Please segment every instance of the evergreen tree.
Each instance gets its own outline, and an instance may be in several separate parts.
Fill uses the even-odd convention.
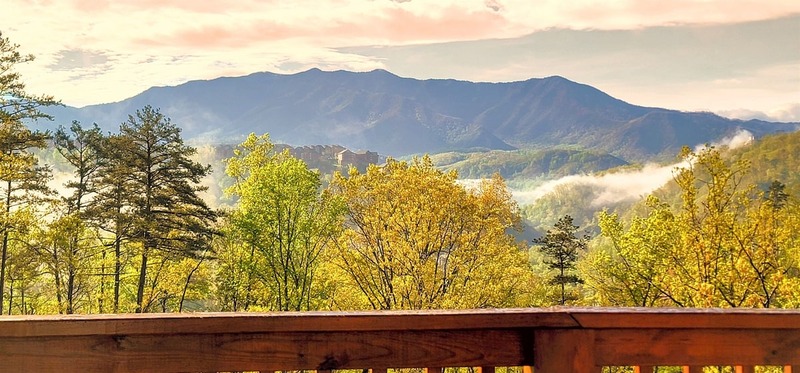
[[[127,261],[127,257],[123,251],[123,245],[130,240],[133,218],[131,205],[133,189],[130,185],[131,181],[125,164],[127,140],[118,135],[102,136],[95,145],[99,156],[93,191],[97,192],[87,210],[86,217],[97,227],[107,233],[104,239],[101,266],[101,298],[105,299],[106,256],[111,249],[113,253],[113,282],[112,313],[120,312],[120,300],[121,278],[123,263]]]
[[[546,257],[545,262],[550,269],[559,271],[550,281],[551,284],[560,286],[560,304],[563,305],[569,300],[566,290],[567,285],[576,285],[584,282],[575,272],[575,265],[578,259],[579,254],[586,251],[589,237],[585,236],[580,238],[576,236],[578,226],[573,225],[573,218],[569,215],[564,215],[555,225],[553,230],[548,230],[545,236],[534,239],[533,242]]]
[[[63,199],[66,209],[66,215],[61,218],[74,223],[61,225],[70,229],[59,233],[68,236],[64,253],[66,275],[66,313],[71,314],[75,312],[75,298],[78,286],[76,282],[80,271],[84,271],[88,268],[81,268],[81,264],[86,264],[86,260],[79,260],[92,256],[90,252],[80,252],[90,250],[91,246],[86,245],[88,240],[93,240],[88,233],[87,219],[85,217],[88,203],[95,192],[94,176],[100,165],[98,149],[98,144],[102,136],[99,127],[95,124],[91,129],[83,129],[80,123],[76,121],[70,127],[69,133],[63,126],[59,127],[54,136],[54,143],[57,150],[74,168],[75,180],[68,182],[65,186],[73,190],[73,194]]]
[[[33,96],[26,92],[25,85],[20,76],[14,69],[16,65],[33,60],[33,56],[19,54],[17,45],[12,43],[0,33],[0,185],[2,196],[0,215],[0,236],[2,236],[2,247],[0,257],[0,314],[3,314],[7,262],[9,254],[9,239],[12,232],[20,226],[14,220],[12,212],[22,206],[29,205],[48,191],[46,183],[50,176],[49,167],[38,166],[38,159],[29,151],[34,148],[44,148],[49,134],[30,130],[26,125],[27,121],[50,117],[38,110],[43,106],[57,104],[50,96]]]
[[[136,312],[145,312],[148,305],[143,302],[149,255],[156,251],[191,257],[207,251],[213,231],[212,223],[216,220],[216,214],[197,194],[205,188],[198,185],[203,177],[210,173],[210,166],[204,166],[189,159],[197,152],[194,148],[184,145],[179,129],[157,109],[147,106],[133,114],[120,127],[120,157],[121,174],[126,175],[130,192],[133,221],[132,239],[141,244],[140,267],[136,303]]]

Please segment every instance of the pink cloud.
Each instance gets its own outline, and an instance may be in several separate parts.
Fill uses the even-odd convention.
[[[506,21],[501,15],[488,11],[471,12],[461,8],[451,7],[444,11],[442,16],[438,17],[416,14],[401,8],[392,8],[379,15],[375,19],[357,23],[343,24],[333,30],[337,34],[350,35],[354,36],[365,35],[394,42],[443,41],[476,39],[489,36],[504,28]]]
[[[464,40],[487,37],[504,28],[505,20],[499,14],[489,11],[470,12],[460,8],[450,7],[439,17],[416,14],[401,8],[390,8],[369,17],[359,17],[357,21],[334,21],[317,24],[313,22],[297,23],[292,25],[270,21],[260,21],[247,24],[202,25],[188,29],[183,29],[170,34],[138,39],[134,43],[147,46],[168,46],[213,48],[220,47],[243,47],[257,43],[298,38],[314,41],[326,41],[336,44],[353,42],[363,44],[390,42],[395,43]]]
[[[269,22],[261,22],[250,26],[227,26],[213,25],[199,26],[194,28],[181,30],[173,34],[157,37],[143,38],[135,40],[135,44],[147,46],[170,46],[208,48],[225,47],[233,48],[245,47],[257,42],[284,40],[303,35],[308,31],[300,27],[290,27],[286,25]]]

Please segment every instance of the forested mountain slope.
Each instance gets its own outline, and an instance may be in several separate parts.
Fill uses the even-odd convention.
[[[383,70],[361,73],[343,71],[327,72],[314,69],[293,75],[258,73],[242,77],[190,82],[173,87],[154,87],[124,101],[81,108],[60,108],[51,110],[60,122],[68,123],[75,119],[88,123],[96,122],[104,128],[113,129],[134,110],[149,104],[160,108],[181,128],[186,138],[235,143],[249,133],[269,133],[275,141],[297,146],[308,145],[339,144],[351,149],[369,149],[391,156],[471,149],[490,149],[505,150],[570,144],[632,160],[672,156],[684,145],[694,145],[711,142],[745,128],[757,137],[768,133],[795,129],[792,125],[755,120],[745,121],[726,119],[710,113],[687,113],[665,109],[636,106],[614,98],[591,86],[580,84],[559,76],[506,83],[479,83],[451,80],[419,80],[399,77]]]

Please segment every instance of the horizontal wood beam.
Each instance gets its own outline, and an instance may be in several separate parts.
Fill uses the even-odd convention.
[[[131,314],[97,315],[0,316],[0,337],[13,337],[94,335],[143,334],[151,335],[189,333],[301,332],[336,331],[417,330],[484,329],[554,327],[580,327],[570,314],[556,309],[532,309],[431,310],[419,311],[312,312],[228,313]]]
[[[723,365],[793,365],[800,364],[800,329],[751,329],[747,330],[735,329],[604,329],[595,331],[595,354],[598,364],[606,366],[627,365],[647,365],[660,366],[679,365],[700,366]]]
[[[462,330],[421,332],[417,331],[261,333],[212,334],[136,335],[15,338],[0,338],[0,372],[154,372],[219,371],[268,371],[430,367],[449,366],[516,366],[533,364],[533,351],[526,352],[522,346],[530,345],[523,332],[511,329],[501,330]],[[486,344],[504,347],[487,349]]]
[[[786,371],[800,372],[800,310],[749,310],[573,308],[550,308],[546,309],[527,309],[436,311],[158,314],[130,315],[0,316],[0,371],[118,372],[185,371],[265,371],[359,369],[373,369],[375,373],[384,373],[387,368],[481,367],[481,373],[489,372],[496,366],[537,366],[535,373],[562,372],[598,372],[601,366],[641,366],[643,372],[653,366],[766,365],[787,366]]]

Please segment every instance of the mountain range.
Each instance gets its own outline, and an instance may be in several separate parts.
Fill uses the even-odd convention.
[[[86,124],[96,122],[105,130],[114,132],[128,116],[146,105],[157,107],[182,129],[184,138],[214,143],[237,143],[249,133],[269,133],[274,141],[294,145],[338,144],[353,149],[367,149],[394,156],[448,151],[491,150],[510,150],[520,148],[542,148],[565,145],[610,154],[628,160],[642,160],[675,155],[681,146],[709,143],[746,129],[756,137],[770,133],[795,130],[799,124],[729,119],[705,112],[684,112],[660,108],[636,106],[610,96],[595,88],[557,76],[504,83],[480,83],[452,80],[420,80],[400,77],[383,70],[367,72],[325,71],[314,69],[286,76],[264,72],[241,77],[230,77],[190,82],[170,87],[154,87],[123,101],[77,108],[61,107],[50,110],[60,124],[78,120]]]

